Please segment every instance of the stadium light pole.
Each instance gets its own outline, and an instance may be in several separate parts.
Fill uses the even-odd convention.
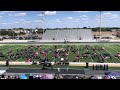
[[[0,37],[2,37],[1,32],[2,30],[0,28]]]
[[[64,20],[64,24],[66,27],[65,26],[66,30],[70,31],[68,30],[70,29],[66,29],[70,27],[67,27],[67,24]],[[68,38],[68,35],[67,35],[64,41],[65,43]]]
[[[101,10],[100,13],[100,21],[99,25],[100,31],[99,33],[100,37],[100,41],[101,39]]]
[[[46,25],[45,26],[46,31],[47,29],[48,20],[46,16],[48,16],[44,13],[46,12],[44,11],[42,12],[41,12],[43,16],[43,21],[44,21]],[[45,31],[43,28],[43,34],[44,36],[44,31]]]
[[[13,23],[13,27],[11,31],[12,31],[12,35],[14,41],[15,38],[15,29],[14,31],[15,25]]]
[[[13,41],[14,39],[14,35],[15,37],[14,33],[15,34],[13,29]]]
[[[45,16],[45,12],[43,10],[41,13],[43,17],[43,21],[45,21],[45,17],[43,16]],[[43,36],[44,34],[44,27],[43,29]]]

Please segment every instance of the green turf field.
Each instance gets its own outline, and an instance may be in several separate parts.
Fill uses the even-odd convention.
[[[69,48],[68,49],[68,56],[66,57],[68,60],[69,61],[73,61],[76,56],[79,55],[84,54],[82,53],[89,52],[91,55],[93,52],[93,48],[96,48],[96,51],[99,56],[101,54],[102,55],[106,53],[106,54],[110,54],[112,57],[112,59],[108,58],[109,59],[104,60],[104,62],[120,62],[120,58],[119,60],[117,57],[114,56],[119,52],[120,52],[120,45],[118,44],[90,44],[88,47],[88,49],[85,48],[85,45],[78,45],[80,44],[72,45],[66,45],[62,44],[64,45],[56,45],[58,49],[64,48],[65,49]],[[6,60],[8,57],[8,53],[11,49],[11,53],[9,54],[16,55],[16,53],[20,53],[20,52],[22,53],[22,57],[18,58],[12,57],[11,59],[14,61],[25,61],[26,59],[25,55],[27,54],[23,51],[26,49],[28,49],[28,46],[29,48],[30,46],[29,51],[33,53],[34,52],[38,52],[39,54],[39,56],[42,60],[44,57],[39,53],[42,51],[47,50],[48,52],[46,57],[51,61],[60,61],[62,57],[63,58],[64,58],[63,53],[60,53],[60,57],[58,58],[54,58],[55,45],[31,45],[33,46],[29,45],[4,45],[0,46],[0,51],[4,56],[5,57],[0,57],[0,60]],[[90,54],[89,57],[85,58],[80,58],[80,62],[97,62],[100,60],[97,57],[93,58],[92,58]],[[73,53],[71,50],[72,46],[76,51],[77,49],[76,53]],[[100,50],[101,48],[102,47],[106,48],[104,50]],[[36,61],[40,60],[39,58],[37,59],[32,58]],[[22,48],[23,52],[20,51]],[[40,47],[37,47],[38,46]]]

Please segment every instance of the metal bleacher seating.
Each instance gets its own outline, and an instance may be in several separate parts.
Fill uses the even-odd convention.
[[[57,41],[62,40],[67,40],[71,41],[76,40],[93,40],[92,30],[90,29],[75,29],[69,30],[65,29],[67,30],[46,30],[46,31],[42,37],[42,40],[53,40],[54,37],[54,40],[59,40]]]

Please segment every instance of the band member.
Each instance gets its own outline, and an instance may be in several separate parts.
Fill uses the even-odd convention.
[[[43,69],[42,67],[43,70],[47,68],[44,67],[51,67],[51,70],[53,70],[53,67],[51,62],[45,61],[43,64]]]
[[[9,59],[7,59],[6,62],[6,66],[9,66]]]

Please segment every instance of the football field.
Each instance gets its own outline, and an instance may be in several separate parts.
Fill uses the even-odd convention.
[[[104,43],[100,44],[96,43],[84,44],[85,43],[81,44],[77,43],[79,44],[74,44],[70,45],[66,44],[54,45],[49,44],[45,45],[36,45],[38,44],[32,45],[27,45],[23,44],[19,45],[1,45],[0,48],[0,60],[3,61],[9,58],[13,61],[26,61],[26,59],[30,58],[35,61],[43,60],[45,58],[53,62],[55,61],[59,61],[63,58],[69,61],[70,62],[76,61],[77,62],[97,62],[114,63],[119,63],[120,61],[120,60],[118,53],[120,53],[120,45],[118,44],[114,44]],[[32,55],[35,53],[37,53],[36,57],[33,58]],[[55,53],[57,50],[57,57],[55,57]],[[101,59],[103,56],[104,60]],[[76,59],[77,57],[78,59],[78,60]],[[117,54],[118,56],[116,56]]]

